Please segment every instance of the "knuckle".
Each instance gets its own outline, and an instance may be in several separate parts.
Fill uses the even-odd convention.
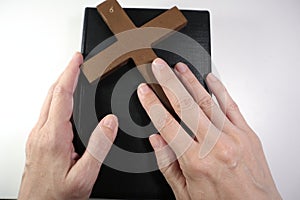
[[[175,98],[173,102],[174,102],[173,105],[175,110],[178,111],[184,111],[189,110],[194,108],[195,103],[194,101],[190,96],[186,95],[187,96],[184,96],[180,98]]]
[[[169,73],[165,73],[162,79],[159,80],[160,84],[164,87],[165,87],[170,90],[172,91],[172,87],[169,86],[173,85],[174,81],[175,81],[174,77],[170,74]]]
[[[205,111],[211,110],[214,106],[215,105],[213,100],[210,96],[206,96],[204,97],[198,101],[197,102],[201,109]]]
[[[166,115],[165,119],[164,124],[161,124],[161,130],[164,131],[165,129],[165,128],[169,127],[173,127],[174,126],[176,121],[175,120],[171,115]]]
[[[173,98],[171,102],[173,107],[176,112],[179,112],[181,108],[180,103],[178,98]]]
[[[229,167],[230,167],[234,168],[237,164],[239,152],[239,148],[232,142],[228,143],[222,143],[222,144],[218,146],[217,151],[217,158],[222,162]]]
[[[239,108],[236,102],[232,101],[228,104],[228,105],[226,110],[230,112],[234,112],[239,111]]]
[[[198,78],[197,80],[192,74],[189,74],[188,81],[188,82],[190,85],[192,87],[198,84],[199,84]]]
[[[188,169],[188,174],[193,178],[196,174],[203,177],[207,177],[208,178],[213,176],[214,172],[214,165],[212,159],[208,158],[202,159],[200,160],[198,157],[196,158],[192,156],[192,157],[189,158],[185,168]]]
[[[146,108],[150,109],[152,106],[153,104],[154,106],[157,102],[157,99],[155,97],[153,93],[149,93],[148,95],[147,93],[144,99],[142,99],[142,101],[144,104]]]
[[[69,91],[62,86],[58,84],[58,85],[55,86],[53,92],[53,98],[57,98],[63,96],[72,96],[72,92]]]

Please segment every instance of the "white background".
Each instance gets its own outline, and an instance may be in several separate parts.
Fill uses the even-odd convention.
[[[300,67],[299,55],[300,51],[300,0],[229,0],[225,1],[209,0],[120,0],[120,4],[125,7],[169,8],[175,5],[182,9],[202,9],[209,10],[211,15],[212,58],[223,81],[234,98],[250,124],[260,137],[263,143],[265,152],[276,183],[284,199],[300,199],[300,161],[299,157],[300,149],[300,133],[299,129],[300,117],[300,81],[299,77]],[[80,50],[84,9],[87,6],[95,6],[101,2],[96,0],[53,0],[49,1],[29,0],[0,0],[0,7],[0,110],[0,198],[16,198],[21,178],[25,156],[24,150],[27,137],[38,116],[41,105],[49,87],[55,80],[66,65],[74,52]]]

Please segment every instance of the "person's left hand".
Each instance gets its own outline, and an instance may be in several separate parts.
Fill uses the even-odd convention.
[[[76,53],[67,67],[55,84],[51,88],[45,101],[38,121],[29,136],[26,147],[26,163],[19,194],[19,200],[30,199],[88,199],[99,172],[103,160],[106,156],[116,136],[118,125],[117,118],[113,115],[109,115],[102,119],[91,135],[86,151],[81,158],[76,154],[72,143],[73,137],[72,125],[70,121],[73,109],[73,94],[76,86],[79,73],[79,67],[83,61],[81,53]]]

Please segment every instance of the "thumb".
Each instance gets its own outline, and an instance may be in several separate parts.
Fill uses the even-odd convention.
[[[183,174],[179,165],[179,163],[176,159],[176,155],[161,136],[157,134],[152,134],[149,139],[151,144],[154,149],[158,165],[159,168],[166,180],[171,187],[173,191],[176,198],[177,199],[190,199],[189,195],[186,189],[186,180]]]
[[[118,127],[118,121],[116,116],[112,115],[108,115],[102,119],[91,135],[89,141],[88,145],[85,152],[72,168],[70,171],[69,176],[73,177],[72,181],[80,192],[84,193],[88,192],[90,193],[99,173],[100,168],[112,145],[117,133]]]
[[[85,153],[83,156],[84,158],[85,154],[90,153],[87,155],[94,157],[99,163],[103,163],[103,162],[109,151],[115,139],[117,133],[118,127],[118,120],[116,116],[111,114],[103,118],[95,129],[90,137],[88,145]]]

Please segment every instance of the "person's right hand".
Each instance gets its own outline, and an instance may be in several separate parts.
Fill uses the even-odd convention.
[[[264,155],[261,143],[258,137],[247,124],[236,105],[221,82],[210,73],[207,77],[207,83],[210,89],[217,99],[219,107],[213,100],[185,64],[179,63],[175,66],[175,75],[167,64],[161,59],[157,59],[153,62],[152,69],[154,74],[159,83],[163,86],[164,91],[177,114],[194,134],[195,138],[191,137],[169,113],[164,107],[152,90],[145,84],[141,84],[138,89],[138,96],[143,106],[160,134],[150,135],[150,141],[155,151],[157,161],[161,171],[173,190],[177,199],[281,199],[280,195],[276,188]]]

